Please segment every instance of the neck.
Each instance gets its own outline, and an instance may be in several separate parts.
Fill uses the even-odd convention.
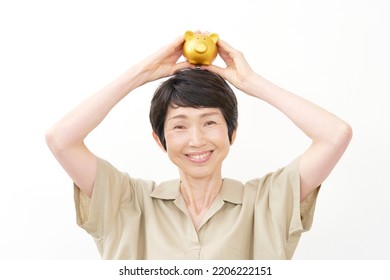
[[[208,178],[193,178],[186,176],[181,176],[181,185],[180,190],[190,212],[195,215],[200,215],[206,211],[207,211],[219,193],[221,189],[222,183],[222,177],[219,175]]]

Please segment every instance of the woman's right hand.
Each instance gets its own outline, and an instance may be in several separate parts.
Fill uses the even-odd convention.
[[[142,80],[142,84],[156,80],[162,78],[173,75],[176,71],[181,70],[187,68],[193,68],[195,67],[186,61],[181,62],[177,62],[182,55],[182,51],[184,40],[184,36],[179,36],[173,41],[169,44],[163,47],[139,63],[135,66],[141,71]]]

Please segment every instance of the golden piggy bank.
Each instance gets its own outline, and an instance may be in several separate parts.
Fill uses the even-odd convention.
[[[184,36],[185,41],[183,47],[183,55],[189,63],[196,65],[210,65],[216,57],[218,52],[216,44],[219,38],[218,34],[214,33],[209,35],[201,34],[197,34],[191,31],[187,31]]]

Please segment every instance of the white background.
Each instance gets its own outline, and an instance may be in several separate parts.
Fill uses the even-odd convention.
[[[252,68],[271,81],[320,105],[349,122],[354,130],[354,137],[346,153],[324,185],[319,196],[312,230],[303,235],[295,254],[294,259],[390,259],[390,181],[389,177],[390,107],[389,3],[385,0],[325,1],[257,1],[241,0],[153,1],[149,0],[127,1],[4,1],[0,2],[0,154],[1,158],[0,211],[0,259],[100,259],[91,237],[76,225],[71,181],[50,153],[44,141],[45,131],[69,110],[115,78],[130,66],[188,30],[200,30],[218,33],[220,37],[244,53]],[[88,146],[97,154],[133,176],[161,181],[177,177],[177,170],[153,141],[148,117],[150,100],[160,80],[137,89],[122,101],[87,139]],[[237,139],[224,166],[224,176],[245,181],[264,174],[288,163],[305,150],[310,141],[288,119],[275,109],[236,90],[239,103],[239,127]],[[222,66],[220,58],[214,62]]]

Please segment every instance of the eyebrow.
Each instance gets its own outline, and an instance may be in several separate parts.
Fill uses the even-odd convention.
[[[167,120],[180,119],[187,119],[188,117],[187,115],[183,114],[179,114],[168,118]],[[220,115],[220,113],[218,112],[207,112],[202,114],[201,113],[200,118],[203,118],[216,115]]]

